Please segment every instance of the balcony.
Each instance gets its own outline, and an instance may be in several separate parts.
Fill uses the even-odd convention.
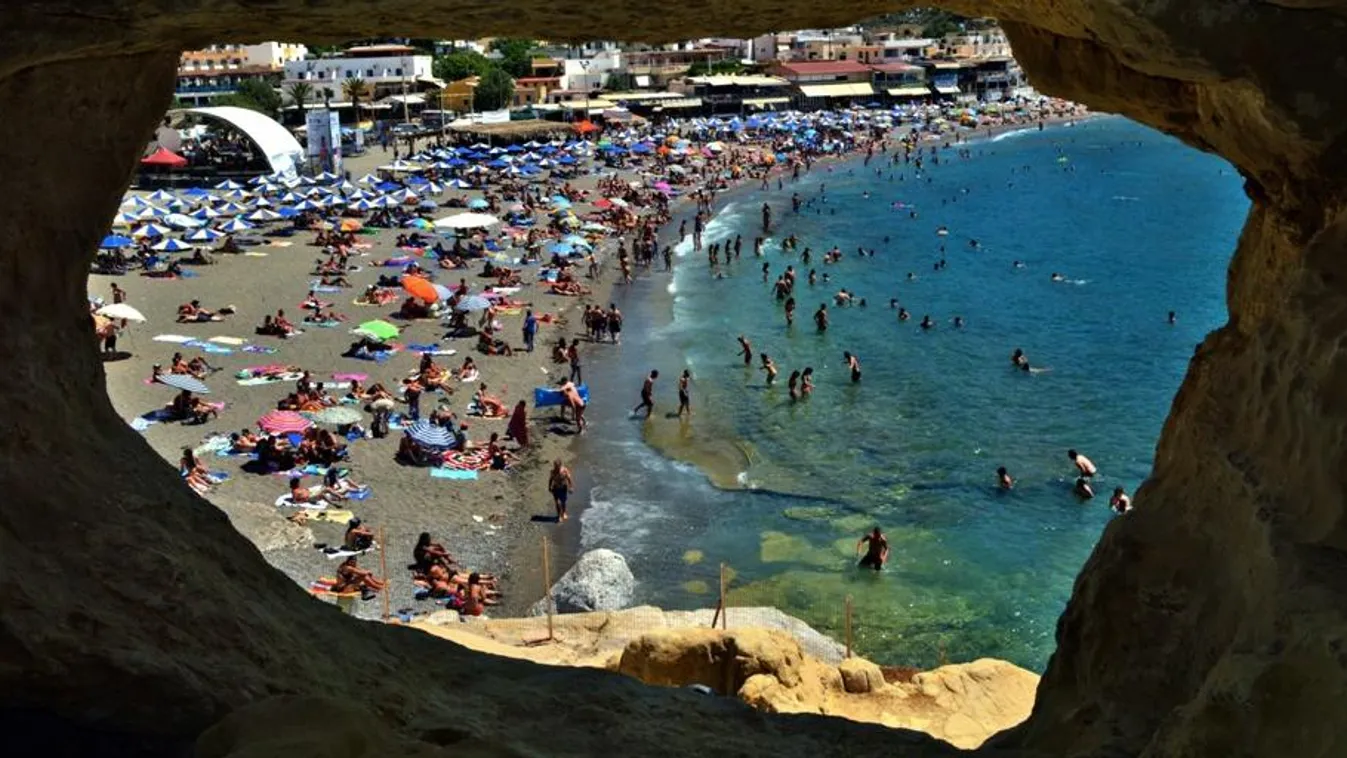
[[[192,85],[178,85],[175,89],[175,93],[180,94],[230,94],[237,90],[237,83],[214,83],[216,84]]]

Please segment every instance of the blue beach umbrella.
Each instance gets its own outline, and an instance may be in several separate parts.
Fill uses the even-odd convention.
[[[192,246],[171,238],[167,238],[151,247],[153,250],[161,252],[183,252],[193,249]]]
[[[100,248],[105,249],[117,249],[129,246],[134,243],[131,238],[121,235],[110,235],[103,238],[100,244]]]
[[[184,237],[185,240],[191,242],[212,242],[223,237],[223,234],[213,229],[203,227],[193,231]]]
[[[227,233],[234,233],[252,230],[256,227],[239,218],[235,218],[218,228]]]
[[[243,186],[231,180],[225,180],[213,186],[216,188],[214,189],[229,190],[241,189]]]
[[[426,447],[435,448],[448,448],[453,446],[454,440],[453,435],[444,427],[429,422],[423,419],[415,422],[405,430],[406,435],[416,443]]]
[[[477,210],[486,209],[489,205],[487,201],[479,197],[468,202],[467,208]]]
[[[484,297],[474,295],[466,297],[459,301],[455,306],[455,310],[462,311],[472,311],[485,310],[491,306],[491,302]]]
[[[172,230],[153,224],[146,224],[133,232],[131,236],[134,238],[147,237],[152,239],[164,236]]]

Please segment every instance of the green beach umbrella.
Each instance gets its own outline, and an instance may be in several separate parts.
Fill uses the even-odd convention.
[[[361,324],[353,331],[359,333],[363,334],[377,340],[384,341],[394,338],[399,335],[399,329],[394,325],[386,321],[380,320],[373,320]]]

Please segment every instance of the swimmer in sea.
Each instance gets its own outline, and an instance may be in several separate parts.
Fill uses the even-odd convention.
[[[900,322],[904,322],[910,319],[910,314],[904,307],[899,307],[897,317]]]
[[[1167,319],[1169,325],[1173,325],[1176,324],[1176,311],[1169,311]]]
[[[1050,277],[1050,281],[1055,282],[1065,282],[1065,277],[1059,273],[1053,272]]]
[[[998,486],[1001,490],[1008,490],[1012,489],[1014,485],[1014,481],[1005,467],[998,467],[996,471]]]
[[[895,298],[891,298],[889,302],[889,308],[894,309],[898,308],[898,300]]]
[[[846,366],[850,370],[851,381],[854,383],[859,383],[862,375],[859,359],[848,351],[844,351],[843,355]]]
[[[678,394],[679,404],[677,412],[677,416],[682,417],[685,411],[690,416],[692,412],[690,406],[690,370],[685,369],[679,378],[678,383]]]
[[[928,330],[934,328],[934,323],[928,313],[923,318],[919,325],[924,330]]]
[[[793,326],[793,320],[796,303],[795,299],[793,298],[788,298],[785,304],[785,314],[786,322],[788,327]]]
[[[866,547],[866,552],[859,562],[859,568],[869,568],[875,571],[880,571],[887,561],[889,554],[889,546],[887,540],[877,525],[871,533],[864,536],[859,540],[856,546],[856,555],[860,555],[862,547]]]
[[[768,385],[772,385],[777,377],[778,369],[768,354],[760,353],[761,368],[766,374],[766,381]]]
[[[955,316],[952,321],[954,328],[963,328],[964,324],[965,324],[964,319],[960,316]]]
[[[1120,486],[1115,488],[1114,492],[1110,499],[1109,505],[1117,514],[1124,514],[1132,510],[1132,503],[1130,498],[1123,487]]]
[[[1028,360],[1022,349],[1016,348],[1013,352],[1011,358],[1012,365],[1016,368],[1028,372],[1030,369],[1030,365]]]
[[[1073,493],[1083,500],[1093,499],[1094,493],[1088,481],[1085,477],[1078,477],[1075,481],[1073,488]]]
[[[1097,467],[1089,458],[1073,449],[1067,450],[1067,456],[1075,466],[1080,476],[1086,478],[1093,478],[1097,473]]]
[[[1022,261],[1016,260],[1012,263],[1013,268],[1023,268],[1026,266]]]
[[[741,351],[740,353],[744,359],[744,365],[750,367],[753,355],[751,343],[743,334],[737,336]]]
[[[801,384],[800,388],[801,396],[807,396],[811,394],[814,388],[812,379],[813,373],[813,367],[806,367],[801,374],[800,378]]]
[[[799,399],[798,386],[801,374],[800,370],[795,370],[790,375],[788,379],[788,389],[791,400],[794,401]]]
[[[814,320],[816,324],[817,331],[821,333],[826,331],[828,327],[828,313],[826,303],[821,303],[819,308],[814,315]]]

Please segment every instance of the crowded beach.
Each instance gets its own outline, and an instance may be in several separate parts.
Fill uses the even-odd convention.
[[[128,193],[96,260],[89,284],[89,308],[115,406],[159,453],[179,466],[184,484],[219,506],[274,564],[317,595],[370,617],[451,608],[469,615],[524,608],[544,592],[531,573],[540,533],[575,521],[568,506],[577,483],[568,443],[586,430],[586,406],[613,400],[590,396],[583,370],[591,354],[617,350],[633,329],[610,293],[641,276],[665,276],[674,265],[675,222],[694,214],[694,234],[723,192],[735,186],[774,188],[820,161],[879,150],[952,144],[990,129],[1023,128],[1084,115],[1072,104],[1043,99],[1026,103],[970,130],[950,108],[866,109],[610,125],[581,122],[569,138],[490,145],[447,134],[346,161],[344,173],[280,176]],[[789,197],[777,193],[763,215],[790,213]],[[687,381],[676,381],[685,410]]]

